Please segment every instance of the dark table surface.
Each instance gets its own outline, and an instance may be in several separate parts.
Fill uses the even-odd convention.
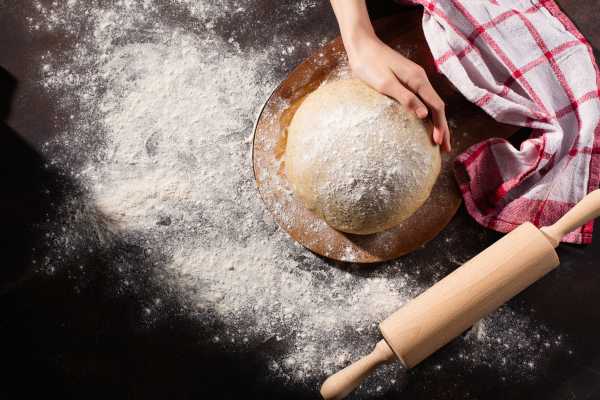
[[[77,184],[46,165],[48,160],[39,154],[42,144],[59,133],[67,117],[39,85],[39,57],[47,49],[65,46],[59,35],[32,35],[24,18],[36,2],[0,0],[0,165],[1,175],[0,216],[0,243],[2,250],[0,278],[0,354],[4,370],[0,384],[0,398],[28,398],[38,395],[53,398],[317,398],[317,381],[309,384],[274,383],[263,376],[265,362],[260,350],[243,352],[225,351],[198,340],[198,323],[184,315],[173,314],[145,329],[140,329],[137,315],[145,294],[158,290],[145,274],[143,249],[125,241],[87,255],[86,263],[100,267],[83,277],[77,274],[75,265],[66,258],[61,273],[50,276],[37,273],[33,261],[48,251],[40,225],[52,217],[54,207],[62,201],[65,193],[79,190]],[[390,398],[495,398],[592,399],[600,397],[600,230],[595,230],[595,244],[586,247],[565,245],[560,248],[561,267],[513,300],[510,306],[519,309],[535,308],[537,318],[550,328],[565,335],[572,351],[572,355],[553,357],[545,369],[531,379],[515,382],[501,382],[492,369],[442,370],[432,379],[418,367],[408,373],[408,383],[401,391],[388,394]],[[257,27],[244,35],[234,30],[241,22],[223,23],[223,35],[237,35],[249,45],[259,45],[275,34],[301,38],[307,30],[317,31],[330,38],[336,35],[337,27],[327,2],[314,3],[306,19],[295,25],[286,24],[286,12],[292,12],[284,3],[263,0],[253,3],[255,15],[272,15],[273,25]],[[559,2],[597,50],[600,46],[600,27],[597,23],[599,8],[594,0]],[[109,267],[113,253],[124,252],[141,266],[132,278],[142,283],[138,292],[113,293],[118,277]],[[391,2],[371,5],[372,16],[384,16],[396,10]],[[462,208],[453,223],[479,229]],[[483,248],[499,236],[487,231],[484,242],[467,245],[471,250]],[[301,53],[281,68],[289,70],[307,55]],[[450,346],[433,357],[447,357],[452,350]]]

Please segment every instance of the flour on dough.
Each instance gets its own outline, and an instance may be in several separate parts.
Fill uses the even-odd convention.
[[[377,92],[359,80],[349,79],[327,83],[308,95],[296,112],[289,126],[285,157],[286,173],[295,193],[307,208],[316,213],[335,229],[353,234],[369,234],[379,232],[395,226],[413,214],[427,199],[440,171],[441,159],[439,147],[432,142],[431,127],[429,123],[419,119],[395,101]]]

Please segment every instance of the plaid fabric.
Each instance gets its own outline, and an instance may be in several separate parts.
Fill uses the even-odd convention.
[[[552,224],[589,192],[598,187],[600,179],[600,102],[599,98],[600,75],[589,43],[552,0],[499,0],[479,1],[457,0],[410,0],[424,6],[423,29],[437,66],[466,98],[481,107],[497,121],[532,128],[532,135],[517,149],[504,139],[490,139],[472,146],[455,160],[455,172],[468,212],[482,225],[501,232],[508,232],[527,220],[540,227]],[[592,243],[593,221],[562,238],[565,243]]]

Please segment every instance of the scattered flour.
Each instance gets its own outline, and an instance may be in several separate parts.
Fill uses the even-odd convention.
[[[28,19],[32,32],[57,32],[73,39],[72,47],[47,53],[40,62],[42,84],[69,113],[76,112],[70,119],[69,130],[45,147],[49,159],[84,187],[89,207],[76,213],[69,203],[63,207],[70,220],[85,219],[85,210],[93,209],[119,236],[132,237],[157,261],[152,273],[162,286],[176,293],[189,316],[205,321],[217,320],[227,328],[204,339],[219,347],[234,342],[251,349],[259,343],[280,342],[285,350],[266,355],[273,378],[313,383],[369,351],[379,338],[376,324],[453,268],[457,232],[450,229],[428,249],[435,254],[433,265],[419,264],[419,257],[406,258],[367,270],[356,267],[336,267],[300,247],[278,229],[264,208],[254,187],[248,138],[259,108],[285,74],[278,72],[280,58],[295,55],[294,44],[277,42],[265,48],[241,48],[238,42],[218,33],[217,21],[232,11],[243,14],[252,1],[226,2],[229,8],[221,8],[221,2],[175,0],[159,2],[122,0],[108,8],[75,0],[45,6],[38,2],[33,15]],[[561,337],[505,307],[458,341],[458,349],[444,363],[484,364],[512,377],[526,374],[544,358],[539,350],[561,346]],[[100,237],[95,226],[86,230],[59,229],[48,233],[48,239],[61,247],[61,254],[44,257],[42,264],[50,274],[71,254],[83,251]],[[398,369],[390,365],[367,384],[364,395],[386,391],[396,383]],[[314,2],[302,1],[298,7],[298,18],[309,18]],[[173,23],[165,9],[184,15],[189,26]],[[158,296],[143,312],[151,314],[162,300]],[[312,37],[315,50],[322,38]]]

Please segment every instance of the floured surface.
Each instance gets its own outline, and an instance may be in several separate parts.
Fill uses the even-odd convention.
[[[108,247],[115,236],[137,245],[154,268],[141,271],[125,249],[115,248],[112,256],[122,279],[114,295],[140,296],[139,329],[148,328],[174,314],[199,321],[207,327],[197,339],[226,351],[255,351],[258,347],[267,364],[264,372],[275,383],[288,382],[314,390],[325,376],[366,352],[379,339],[375,323],[440,278],[479,249],[475,246],[457,253],[463,242],[480,243],[480,230],[458,220],[421,253],[371,270],[334,267],[296,244],[276,226],[257,195],[252,174],[249,139],[255,115],[266,98],[285,75],[281,60],[307,55],[306,47],[316,49],[323,39],[319,34],[300,43],[276,39],[268,47],[243,47],[237,37],[224,37],[213,22],[246,12],[253,2],[210,3],[178,1],[161,6],[152,1],[124,1],[108,9],[71,0],[51,7],[40,5],[30,17],[30,30],[80,36],[76,46],[63,52],[50,52],[40,60],[40,83],[64,109],[75,109],[69,130],[45,147],[51,162],[83,187],[83,192],[62,207],[48,224],[48,244],[56,249],[39,257],[40,272],[55,275],[67,259],[76,258],[96,247]],[[568,352],[560,333],[544,328],[528,316],[506,308],[486,320],[480,333],[467,335],[456,342],[455,349],[436,359],[439,363],[425,365],[421,373],[459,366],[492,369],[507,379],[529,379],[542,371],[550,348]],[[356,394],[360,397],[369,397],[400,386],[397,365],[384,369]],[[133,273],[150,274],[161,290],[147,295],[131,279]],[[173,24],[164,8],[186,15],[187,24]],[[311,9],[310,1],[297,4],[297,18],[301,21]],[[161,306],[169,295],[178,300],[178,309],[166,309]]]

